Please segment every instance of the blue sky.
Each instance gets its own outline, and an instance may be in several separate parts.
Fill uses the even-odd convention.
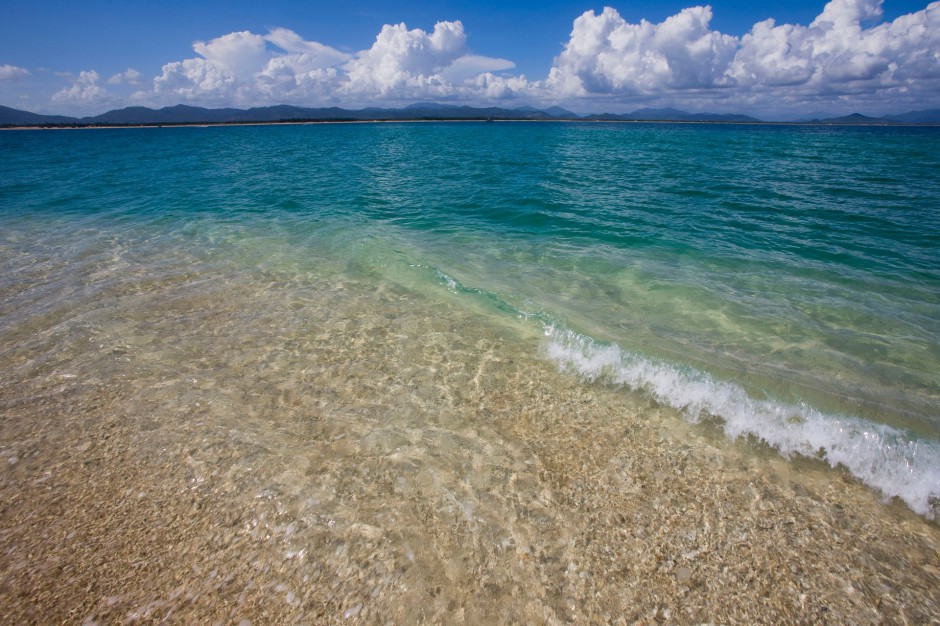
[[[287,2],[212,2],[87,0],[81,3],[37,0],[0,3],[0,104],[40,112],[86,115],[128,105],[160,106],[182,102],[202,106],[246,106],[285,103],[305,105],[396,106],[420,99],[506,106],[559,104],[580,112],[629,111],[645,106],[670,106],[699,111],[739,111],[786,119],[810,111],[885,113],[940,106],[940,4],[902,0],[835,0],[831,2],[717,0],[707,8],[690,2],[637,1],[603,4],[557,0],[541,2]]]

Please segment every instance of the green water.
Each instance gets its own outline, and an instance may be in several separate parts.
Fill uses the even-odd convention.
[[[347,280],[378,290],[395,285],[514,327],[537,355],[588,384],[612,385],[653,398],[683,412],[691,420],[714,420],[732,437],[751,435],[788,454],[813,455],[843,466],[870,485],[928,515],[940,478],[940,130],[933,128],[871,128],[597,123],[389,124],[4,132],[0,136],[0,326],[8,355],[22,348],[25,330],[68,319],[71,312],[158,285],[246,284],[261,277],[298,288]],[[255,316],[245,314],[243,333],[259,332]]]

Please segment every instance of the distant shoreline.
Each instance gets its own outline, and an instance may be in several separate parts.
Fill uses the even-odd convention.
[[[162,128],[188,128],[250,126],[315,125],[330,124],[374,124],[397,123],[451,123],[455,122],[468,123],[577,123],[590,124],[603,123],[628,124],[729,125],[764,126],[815,126],[836,128],[841,127],[940,127],[940,123],[932,122],[915,123],[911,122],[876,123],[860,122],[792,121],[739,121],[717,120],[647,120],[566,118],[544,119],[484,118],[429,118],[423,119],[404,118],[400,119],[329,119],[230,122],[179,122],[157,123],[107,124],[54,124],[8,125],[0,126],[0,131],[35,130],[78,130],[101,129]]]

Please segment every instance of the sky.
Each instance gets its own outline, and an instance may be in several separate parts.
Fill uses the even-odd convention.
[[[237,0],[203,2],[172,0],[0,0],[0,105],[41,113],[84,116],[126,106],[189,105],[242,108],[280,104],[348,107],[397,106],[430,101],[478,106],[561,106],[579,113],[630,112],[640,108],[670,106],[692,112],[745,113],[765,119],[795,119],[822,113],[879,115],[940,107],[940,2],[905,0],[764,0],[716,0],[710,5],[673,1],[634,0],[601,4],[568,0],[395,2],[378,0],[347,1]]]

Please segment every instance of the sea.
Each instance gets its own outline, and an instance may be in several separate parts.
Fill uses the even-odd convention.
[[[727,445],[748,445],[797,464],[808,459],[863,484],[883,501],[895,499],[927,519],[940,512],[940,128],[585,122],[393,122],[10,131],[0,133],[0,350],[7,407],[34,399],[29,380],[81,388],[137,405],[151,419],[201,420],[212,411],[231,428],[275,428],[284,414],[295,427],[305,420],[395,421],[445,437],[460,429],[441,414],[504,393],[492,376],[519,386],[549,370],[572,388],[635,399],[652,420],[672,420],[718,433]],[[537,398],[505,411],[540,411]],[[466,445],[456,439],[438,452],[446,456]],[[50,422],[68,429],[68,414]]]

